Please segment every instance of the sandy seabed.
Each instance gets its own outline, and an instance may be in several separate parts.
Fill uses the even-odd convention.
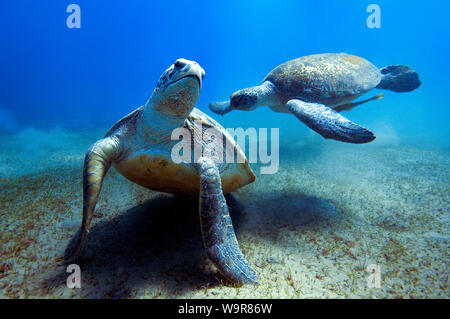
[[[175,196],[150,191],[133,184],[111,169],[105,179],[83,258],[79,262],[82,278],[82,289],[66,288],[67,269],[56,261],[81,223],[82,165],[84,154],[90,144],[101,136],[101,132],[71,133],[62,131],[46,132],[31,129],[14,136],[0,136],[0,297],[5,298],[449,298],[450,152],[448,148],[371,144],[362,146],[323,141],[312,143],[289,143],[280,150],[280,169],[276,175],[260,175],[258,165],[252,165],[258,180],[227,197],[232,219],[242,251],[259,275],[260,285],[239,287],[225,281],[207,259],[203,248],[198,217],[198,199]],[[377,264],[381,271],[380,288],[369,288],[367,266]]]

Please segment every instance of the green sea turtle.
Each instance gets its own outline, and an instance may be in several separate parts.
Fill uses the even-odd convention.
[[[381,98],[382,94],[377,95],[369,99],[354,103],[350,102],[373,88],[385,89],[397,92],[409,92],[419,87],[421,83],[416,72],[407,66],[401,65],[396,65],[385,67],[380,70],[368,61],[360,57],[343,53],[327,53],[301,57],[284,63],[272,70],[266,77],[261,85],[240,90],[231,95],[230,101],[220,102],[213,102],[209,106],[213,112],[223,115],[233,110],[252,110],[260,106],[266,105],[276,112],[292,113],[306,125],[324,137],[341,141],[353,143],[366,143],[376,139],[372,132],[350,121],[338,113],[369,101]]]
[[[147,103],[113,125],[102,139],[93,144],[86,153],[84,164],[83,185],[83,218],[81,228],[72,239],[65,251],[64,260],[70,261],[80,256],[82,246],[86,240],[103,179],[111,165],[121,174],[133,182],[151,190],[199,196],[200,202],[199,209],[202,237],[209,258],[223,275],[231,281],[239,283],[257,283],[257,276],[241,252],[234,231],[224,195],[254,181],[255,177],[244,154],[224,128],[210,117],[194,107],[200,93],[204,71],[198,63],[183,59],[179,59],[164,72]],[[171,153],[178,140],[172,140],[172,132],[178,128],[186,129],[193,137],[187,144],[203,151],[196,161],[174,161]],[[199,134],[212,129],[234,148],[235,154],[244,158],[238,163],[220,163],[215,156],[214,150],[220,140],[206,141]]]

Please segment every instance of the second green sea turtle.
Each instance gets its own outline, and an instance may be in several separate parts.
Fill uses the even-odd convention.
[[[324,137],[350,143],[366,143],[376,139],[372,131],[355,124],[338,113],[356,106],[369,101],[381,98],[381,93],[369,99],[354,103],[350,102],[374,88],[385,89],[397,92],[407,92],[415,90],[421,84],[417,72],[405,65],[393,65],[379,69],[363,58],[345,53],[326,53],[301,57],[284,63],[272,70],[266,77],[261,85],[243,89],[232,94],[229,101],[221,102],[213,102],[209,106],[212,111],[222,115],[233,110],[252,110],[260,106],[268,105],[275,112],[292,113],[306,125]]]

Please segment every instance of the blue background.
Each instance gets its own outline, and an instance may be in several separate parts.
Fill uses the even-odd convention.
[[[207,107],[210,101],[226,99],[236,90],[258,84],[270,70],[285,61],[305,55],[324,52],[346,52],[364,57],[379,67],[392,64],[407,64],[419,72],[423,85],[415,92],[404,94],[386,92],[384,99],[359,107],[345,116],[365,126],[384,124],[393,129],[402,141],[417,143],[439,143],[448,146],[449,120],[450,23],[448,17],[450,6],[448,1],[376,1],[381,8],[382,29],[369,29],[366,25],[368,1],[268,1],[264,0],[240,1],[117,1],[83,0],[73,1],[81,6],[81,29],[66,28],[66,8],[71,1],[18,1],[0,2],[0,116],[2,131],[17,130],[29,126],[42,127],[55,126],[83,128],[98,126],[107,127],[146,101],[150,95],[161,73],[179,57],[195,60],[206,70],[206,76],[197,107],[211,115]],[[227,127],[249,126],[264,127],[288,126],[298,134],[308,131],[292,115],[278,114],[262,108],[251,113],[233,112],[224,117],[212,115]]]

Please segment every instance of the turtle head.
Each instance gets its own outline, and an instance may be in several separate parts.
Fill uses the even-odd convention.
[[[247,88],[240,90],[232,94],[230,98],[230,105],[231,109],[241,110],[248,111],[255,109],[258,105],[258,94],[254,88]]]
[[[258,101],[258,93],[255,89],[255,87],[251,88],[248,88],[240,90],[232,94],[229,101],[217,102],[213,102],[209,104],[210,110],[218,114],[223,115],[233,110],[238,110],[251,111],[259,106]]]
[[[191,61],[184,59],[177,59],[161,76],[152,95],[147,104],[151,104],[153,110],[170,116],[181,117],[185,118],[191,111],[197,101],[201,90],[202,82],[205,72],[197,62]]]

